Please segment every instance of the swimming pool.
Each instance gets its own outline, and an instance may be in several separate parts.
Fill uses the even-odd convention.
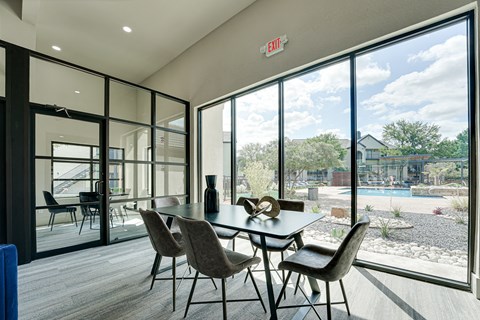
[[[374,196],[397,197],[413,197],[417,198],[432,197],[437,197],[438,199],[438,196],[412,196],[411,193],[410,189],[388,188],[357,188],[357,195],[360,196]],[[346,192],[342,192],[342,194],[351,194],[351,190]]]

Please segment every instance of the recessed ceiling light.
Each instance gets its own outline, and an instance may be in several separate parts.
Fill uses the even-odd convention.
[[[57,51],[61,51],[61,48],[55,45],[52,45],[52,49],[56,50]]]
[[[132,32],[132,29],[130,27],[126,26],[125,26],[121,29],[124,29],[122,30],[128,33]]]
[[[73,91],[77,94],[80,94],[80,91],[77,90]]]
[[[60,135],[59,138],[64,138],[64,136],[62,135]]]

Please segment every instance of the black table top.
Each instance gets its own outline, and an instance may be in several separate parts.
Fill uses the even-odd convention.
[[[281,210],[279,215],[275,218],[270,218],[264,215],[253,218],[251,218],[242,206],[220,204],[220,213],[204,213],[204,203],[196,203],[194,204],[187,204],[175,206],[156,208],[152,209],[162,214],[169,216],[181,216],[187,218],[199,220],[207,220],[213,225],[237,230],[245,232],[279,238],[286,238],[297,233],[309,225],[323,218],[324,214],[306,213],[302,212]]]

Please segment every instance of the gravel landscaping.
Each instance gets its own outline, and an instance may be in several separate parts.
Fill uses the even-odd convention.
[[[362,249],[367,251],[401,256],[457,266],[467,267],[468,222],[465,213],[461,213],[445,208],[440,215],[405,212],[401,212],[400,217],[394,217],[391,212],[376,210],[369,212],[362,210],[357,211],[359,215],[367,214],[372,220],[371,226],[362,245]],[[349,229],[349,219],[339,219],[326,214],[325,218],[305,230],[305,237],[314,239],[321,242],[329,242],[337,245]],[[386,223],[389,227],[388,237],[382,236],[382,227]]]

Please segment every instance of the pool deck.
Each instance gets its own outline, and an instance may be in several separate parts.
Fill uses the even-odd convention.
[[[449,207],[451,200],[455,197],[411,197],[379,196],[368,196],[362,195],[357,197],[357,208],[363,208],[367,205],[373,205],[375,209],[380,210],[390,211],[392,207],[400,207],[402,211],[420,213],[431,214],[436,207]],[[351,206],[351,195],[343,194],[346,190],[346,187],[318,187],[318,200],[315,201],[320,208],[343,207],[343,208]],[[308,189],[297,189],[296,191],[297,195],[302,195],[306,197],[308,193]]]

